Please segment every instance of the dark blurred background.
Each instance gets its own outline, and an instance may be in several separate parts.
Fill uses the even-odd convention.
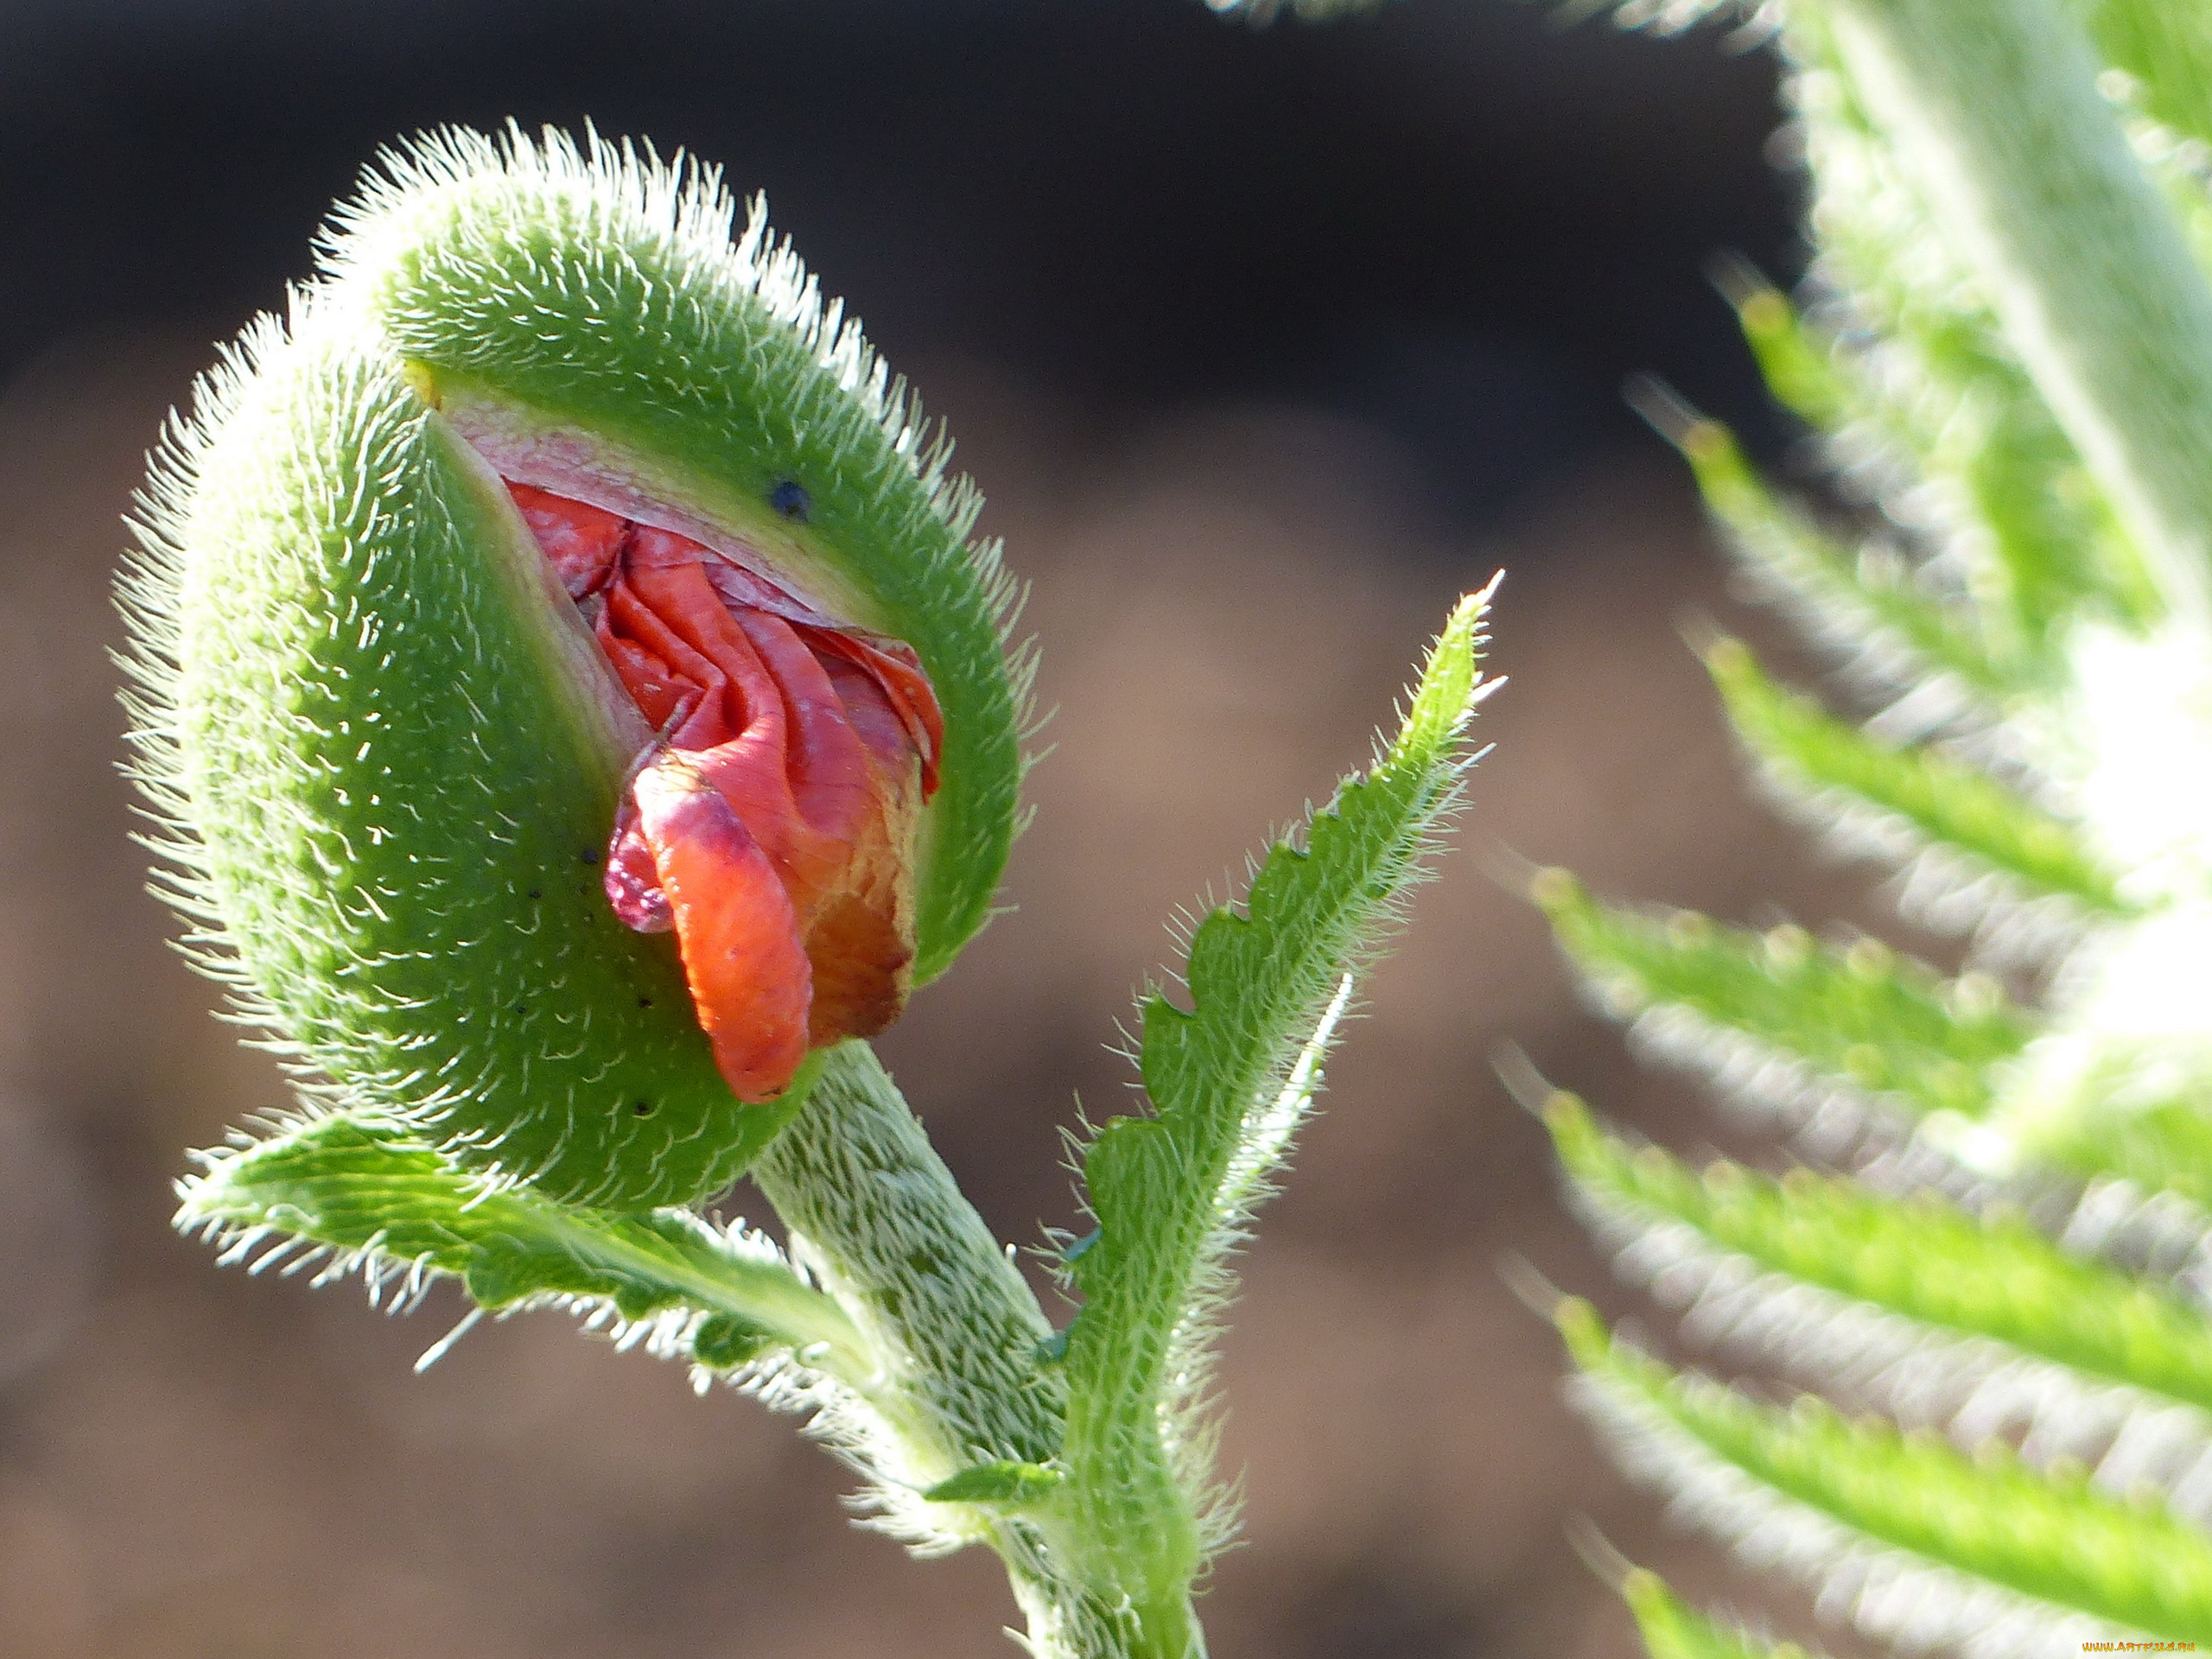
[[[409,1364],[459,1311],[449,1298],[405,1323],[370,1313],[357,1292],[249,1280],[166,1231],[169,1180],[230,1122],[285,1097],[274,1069],[207,1018],[210,990],[169,954],[129,834],[106,588],[143,450],[221,339],[307,270],[309,233],[378,145],[439,122],[598,124],[725,163],[951,423],[1032,597],[1053,725],[1003,918],[885,1046],[952,1165],[1005,1237],[1072,1219],[1058,1126],[1123,1107],[1128,1068],[1107,1051],[1135,987],[1173,950],[1162,923],[1357,760],[1450,598],[1507,566],[1493,665],[1509,675],[1461,840],[1332,1066],[1332,1093],[1255,1250],[1226,1355],[1227,1462],[1245,1470],[1249,1543],[1219,1563],[1207,1605],[1217,1659],[1628,1655],[1628,1622],[1563,1541],[1575,1513],[1695,1589],[1762,1600],[1615,1478],[1557,1399],[1557,1344],[1499,1280],[1508,1253],[1624,1306],[1554,1198],[1541,1136],[1494,1081],[1490,1055],[1508,1037],[1599,1103],[1682,1144],[1714,1132],[1685,1086],[1631,1066],[1615,1035],[1580,1010],[1536,923],[1491,877],[1503,849],[1580,867],[1599,887],[1747,915],[1849,913],[1855,892],[1747,806],[1679,622],[1731,606],[1681,475],[1618,399],[1627,373],[1658,372],[1784,461],[1789,445],[1700,266],[1724,248],[1793,274],[1790,185],[1762,159],[1775,114],[1771,63],[1712,31],[1669,43],[1498,0],[1409,0],[1360,23],[1255,31],[1183,0],[0,0],[0,1654],[56,1659],[993,1656],[1014,1611],[988,1559],[917,1565],[840,1516],[844,1476],[779,1419],[537,1315],[480,1329],[423,1378]]]

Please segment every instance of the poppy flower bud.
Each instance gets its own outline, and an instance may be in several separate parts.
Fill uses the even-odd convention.
[[[296,299],[287,326],[257,324],[156,460],[141,563],[124,587],[137,643],[143,777],[175,835],[178,901],[208,925],[194,942],[319,1090],[407,1124],[474,1170],[614,1209],[693,1200],[733,1179],[802,1102],[810,1052],[882,1029],[986,918],[1015,822],[1021,674],[1001,643],[1009,588],[990,550],[964,543],[976,504],[865,345],[754,220],[741,239],[715,178],[607,146],[448,132],[396,156],[336,222],[321,278]]]

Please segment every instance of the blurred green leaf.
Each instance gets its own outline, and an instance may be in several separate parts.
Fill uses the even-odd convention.
[[[1737,734],[1784,785],[1820,799],[1830,793],[1869,811],[1923,847],[1939,849],[2015,881],[2027,897],[2062,896],[2093,912],[2126,917],[2136,908],[2120,895],[2118,882],[2076,830],[1982,772],[1929,747],[1895,748],[1830,715],[1813,700],[1776,685],[1742,644],[1724,639],[1706,649],[1704,658]]]
[[[1823,1402],[1803,1395],[1788,1410],[1760,1405],[1707,1379],[1672,1370],[1610,1338],[1586,1303],[1566,1302],[1558,1319],[1573,1357],[1605,1408],[1618,1412],[1625,1433],[1672,1439],[1675,1450],[1741,1477],[1723,1524],[1784,1526],[1791,1510],[1808,1511],[1866,1541],[1989,1581],[2043,1603],[2166,1640],[2212,1643],[2212,1538],[2150,1499],[2123,1501],[2093,1488],[2084,1473],[2039,1473],[1997,1445],[1972,1458],[1936,1436],[1903,1434],[1885,1421],[1847,1421]]]
[[[1890,1102],[1915,1116],[1944,1110],[1977,1116],[1991,1102],[1988,1067],[2018,1052],[2031,1034],[2028,1019],[1986,978],[1943,982],[1932,971],[1868,938],[1843,948],[1820,944],[1795,926],[1760,933],[1725,928],[1693,912],[1662,917],[1599,903],[1565,871],[1547,870],[1533,882],[1532,896],[1550,920],[1561,949],[1624,1014],[1656,1007],[1681,1009],[1712,1031],[1733,1034],[1830,1079]]]
[[[1880,1307],[1948,1332],[1987,1338],[2097,1376],[2212,1412],[2212,1322],[2183,1297],[2101,1262],[2076,1258],[2016,1214],[1971,1215],[1931,1192],[1898,1200],[1856,1182],[1798,1169],[1779,1181],[1724,1160],[1697,1173],[1657,1147],[1636,1147],[1601,1130],[1580,1101],[1559,1094],[1544,1113],[1567,1172],[1593,1199],[1632,1224],[1681,1223],[1712,1245],[1769,1271]]]

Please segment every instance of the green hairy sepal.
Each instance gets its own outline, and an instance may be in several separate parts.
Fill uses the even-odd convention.
[[[741,1106],[716,1072],[671,938],[630,933],[601,893],[600,864],[626,768],[651,739],[486,462],[524,442],[669,506],[700,529],[760,549],[775,576],[834,615],[913,644],[944,711],[944,785],[923,817],[917,978],[939,972],[986,918],[1015,823],[1023,670],[1002,649],[1008,589],[992,550],[963,544],[976,505],[851,325],[842,326],[759,220],[733,245],[730,202],[710,174],[645,162],[626,150],[449,133],[395,158],[330,238],[325,276],[246,334],[158,456],[124,605],[133,625],[140,775],[166,828],[175,901],[199,924],[189,943],[321,1096],[398,1122],[477,1176],[617,1211],[694,1200],[743,1171],[804,1099],[811,1067],[774,1103]],[[768,504],[788,484],[803,491],[804,524]]]
[[[741,543],[783,584],[840,619],[908,642],[919,653],[945,717],[940,788],[923,813],[923,861],[917,880],[917,984],[937,976],[988,917],[1015,825],[1027,658],[1008,665],[1002,638],[1014,594],[993,544],[967,544],[981,498],[948,469],[950,442],[925,427],[918,404],[833,302],[825,304],[794,252],[772,238],[759,207],[734,240],[734,204],[712,169],[654,167],[594,138],[582,152],[556,134],[542,145],[451,130],[387,159],[359,202],[340,209],[325,260],[329,275],[362,303],[432,401],[513,477],[553,487],[577,474],[621,486]],[[772,505],[778,490],[796,485],[805,495],[801,518]]]
[[[620,719],[620,694],[495,475],[416,397],[378,340],[311,296],[296,307],[289,339],[265,329],[219,385],[206,440],[175,456],[194,480],[160,519],[172,556],[143,580],[139,626],[170,658],[156,675],[151,776],[175,821],[187,898],[207,920],[200,942],[321,1089],[417,1125],[474,1168],[617,1208],[695,1195],[728,1183],[773,1132],[786,1109],[740,1107],[717,1073],[670,938],[631,933],[607,904],[597,868],[638,723]]]

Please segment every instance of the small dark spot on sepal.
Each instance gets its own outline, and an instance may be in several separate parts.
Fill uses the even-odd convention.
[[[637,1006],[640,1008],[651,1008],[653,1005],[653,999],[649,996],[639,996],[637,1000]]]
[[[768,504],[779,515],[796,523],[806,523],[810,514],[811,503],[810,493],[795,480],[781,480],[772,485],[768,493]]]
[[[528,891],[527,897],[533,901],[542,899],[543,896],[542,889],[533,887]]]
[[[587,848],[579,854],[580,861],[586,866],[597,866],[602,855],[599,849],[594,848]]]
[[[632,1108],[632,1115],[640,1118],[651,1117],[657,1109],[656,1103],[650,1100],[639,1100]]]

